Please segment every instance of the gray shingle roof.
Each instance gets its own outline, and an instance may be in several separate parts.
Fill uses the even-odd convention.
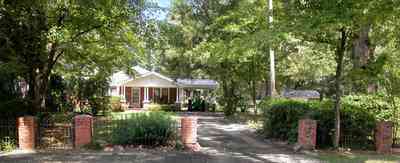
[[[177,83],[182,86],[184,87],[199,88],[211,88],[213,89],[217,87],[218,83],[216,81],[208,79],[177,79]]]
[[[292,91],[287,91],[283,92],[283,96],[289,98],[296,98],[313,99],[320,98],[320,93],[314,90],[290,90]]]

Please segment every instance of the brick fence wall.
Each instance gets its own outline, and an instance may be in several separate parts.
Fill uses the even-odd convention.
[[[78,148],[86,144],[89,144],[92,140],[92,134],[93,120],[92,116],[88,115],[78,115],[74,117],[74,147]]]
[[[298,144],[304,149],[315,149],[316,145],[317,129],[317,121],[309,119],[301,119],[300,121],[299,119],[298,134]]]
[[[20,117],[17,119],[18,137],[19,142],[18,143],[21,150],[34,150],[35,148],[36,135],[37,131],[37,127],[36,118],[32,116],[23,116],[25,117]]]
[[[391,122],[378,122],[376,126],[375,137],[376,151],[379,153],[390,153],[392,148],[393,141],[392,132],[393,134],[392,128],[393,130],[393,123]]]
[[[181,136],[182,142],[185,148],[189,150],[195,151],[199,151],[200,150],[200,146],[197,141],[197,117],[190,116],[186,116],[181,118]]]

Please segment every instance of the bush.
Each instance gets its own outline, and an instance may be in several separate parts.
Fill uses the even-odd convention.
[[[162,111],[166,111],[166,112],[170,111],[174,111],[175,107],[176,106],[164,104],[151,104],[147,106],[147,109],[150,111],[155,111],[157,112]]]
[[[125,110],[122,107],[121,102],[121,98],[117,96],[112,96],[110,100],[111,107],[111,111],[114,112],[122,112]]]
[[[177,127],[176,122],[171,115],[164,112],[149,112],[147,113],[135,113],[127,115],[123,115],[115,116],[113,121],[112,138],[112,144],[127,145],[127,144],[134,145],[162,146],[165,145],[174,145],[177,137]]]
[[[14,150],[15,148],[16,150],[16,144],[15,140],[9,137],[5,137],[1,140],[0,145],[0,151],[2,151],[9,152]]]
[[[293,143],[297,141],[297,128],[299,119],[307,117],[314,109],[308,103],[304,101],[283,99],[273,99],[262,103],[261,107],[264,111],[264,115],[265,119],[263,128],[265,136],[273,138],[276,138],[284,140],[288,140]]]
[[[303,118],[310,118],[318,121],[317,136],[317,143],[319,147],[328,147],[333,145],[333,139],[335,116],[335,112],[333,109],[333,101],[307,101],[283,99],[273,99],[268,101],[264,101],[261,105],[264,111],[264,121],[263,132],[267,137],[287,140],[291,143],[297,142],[298,121]],[[375,113],[374,109],[369,109],[358,107],[363,105],[355,105],[348,99],[342,101],[341,118],[342,140],[341,144],[345,144],[355,148],[363,148],[373,146],[373,134],[378,114],[373,114]],[[372,101],[364,101],[367,102],[374,102]]]

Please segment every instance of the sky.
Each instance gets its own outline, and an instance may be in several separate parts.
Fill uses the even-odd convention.
[[[165,8],[169,8],[171,5],[171,0],[155,0],[158,4],[160,7]],[[161,20],[165,20],[168,13],[168,11],[164,11],[156,14],[159,14],[157,15],[157,19]]]

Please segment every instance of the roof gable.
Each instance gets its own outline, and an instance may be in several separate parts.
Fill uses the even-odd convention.
[[[127,81],[121,85],[127,86],[134,87],[177,87],[177,86],[174,81],[168,78],[157,73],[152,72],[150,73],[144,75],[144,76],[134,79]]]

